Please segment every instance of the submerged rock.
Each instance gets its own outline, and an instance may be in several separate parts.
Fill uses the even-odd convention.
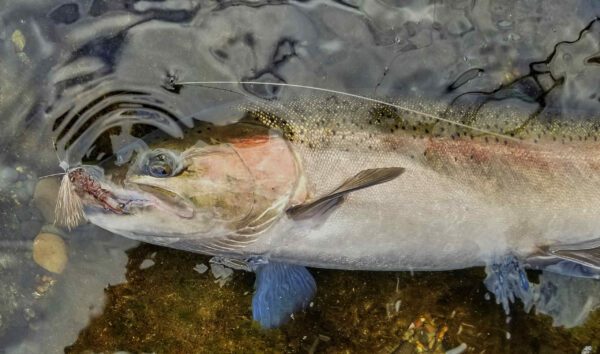
[[[34,204],[40,211],[44,217],[47,222],[54,222],[54,213],[57,197],[58,192],[60,185],[60,181],[56,178],[44,178],[39,181],[36,185],[33,198]]]
[[[0,165],[0,189],[5,189],[17,181],[19,175],[18,173],[14,168],[10,167],[1,167]]]
[[[59,274],[63,272],[66,266],[68,260],[66,244],[60,236],[49,233],[41,233],[34,239],[33,248],[33,259],[38,265],[50,272]]]

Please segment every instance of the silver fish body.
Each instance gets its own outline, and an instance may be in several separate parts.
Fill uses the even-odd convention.
[[[489,264],[508,254],[530,260],[549,246],[583,244],[597,239],[600,228],[600,165],[599,144],[591,125],[581,122],[556,128],[535,122],[524,128],[508,118],[497,130],[487,130],[475,124],[468,127],[458,121],[438,120],[430,115],[406,114],[389,107],[352,100],[324,104],[311,100],[296,102],[282,111],[269,112],[260,107],[247,110],[255,122],[269,128],[269,138],[247,136],[220,143],[213,141],[213,149],[223,148],[216,154],[181,149],[181,158],[190,160],[202,155],[201,162],[177,162],[184,165],[202,164],[178,175],[151,178],[136,170],[128,174],[134,182],[140,180],[154,188],[166,189],[180,200],[179,205],[198,203],[196,211],[202,218],[188,220],[168,213],[172,206],[162,207],[153,215],[138,211],[139,219],[127,218],[98,210],[87,213],[92,222],[119,234],[140,240],[213,255],[263,259],[316,267],[370,270],[446,270]],[[311,201],[334,190],[349,177],[363,170],[399,166],[406,172],[391,181],[348,193],[340,204],[318,217],[296,220],[285,212],[296,205]],[[228,127],[221,127],[222,135],[228,135]],[[237,171],[226,177],[228,169]]]
[[[594,154],[583,157],[575,148],[545,146],[534,147],[539,163],[547,167],[512,166],[509,161],[529,146],[516,143],[480,143],[490,160],[477,162],[469,155],[475,151],[458,152],[466,160],[439,168],[427,156],[428,145],[436,143],[432,137],[413,141],[410,154],[386,152],[332,150],[315,152],[307,148],[301,154],[307,180],[317,195],[330,190],[347,177],[367,168],[402,166],[407,170],[402,176],[390,182],[353,193],[322,222],[298,222],[285,218],[272,230],[259,238],[250,248],[249,253],[266,254],[272,259],[318,267],[372,270],[445,270],[490,264],[504,255],[511,253],[525,259],[545,246],[584,242],[597,238],[600,227],[600,202],[598,173],[595,167],[600,161]],[[449,154],[447,160],[453,160],[456,149],[443,148],[440,154]],[[463,144],[450,140],[449,145]],[[506,158],[497,157],[506,154]]]
[[[321,105],[299,101],[283,112],[273,112],[261,107],[248,109],[242,121],[229,125],[203,127],[179,144],[166,142],[138,155],[121,182],[109,175],[99,185],[124,207],[120,214],[107,210],[93,201],[86,206],[88,220],[115,233],[138,240],[214,256],[256,273],[255,293],[252,302],[253,316],[263,327],[272,328],[284,323],[292,313],[306,307],[316,292],[316,283],[305,266],[355,270],[446,270],[486,265],[485,285],[508,314],[510,302],[521,298],[527,310],[533,305],[544,314],[551,311],[543,295],[544,284],[531,285],[524,268],[531,267],[570,276],[596,279],[600,278],[600,191],[598,144],[593,125],[583,122],[558,128],[543,124],[517,125],[505,122],[498,132],[442,118],[405,115],[391,109],[357,103]]]

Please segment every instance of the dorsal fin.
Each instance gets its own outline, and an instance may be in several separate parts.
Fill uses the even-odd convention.
[[[394,179],[403,173],[406,169],[399,167],[391,167],[387,168],[380,168],[363,170],[354,176],[348,179],[332,192],[313,201],[303,204],[295,206],[287,210],[288,215],[294,219],[305,219],[322,214],[334,207],[340,204],[343,200],[344,196],[351,192],[390,181]]]

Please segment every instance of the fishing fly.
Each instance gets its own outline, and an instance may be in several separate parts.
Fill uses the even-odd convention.
[[[82,201],[77,192],[77,186],[73,183],[77,181],[79,186],[81,184],[77,180],[77,174],[73,174],[75,170],[79,170],[79,168],[67,170],[62,177],[60,186],[58,191],[57,200],[55,208],[55,219],[54,223],[59,226],[63,226],[70,230],[82,223],[86,220]]]
[[[74,228],[86,220],[80,193],[89,195],[101,205],[104,209],[119,214],[125,213],[126,203],[119,202],[111,192],[101,186],[86,169],[80,166],[67,170],[62,178],[59,190],[55,211],[55,224],[63,226],[70,230]]]

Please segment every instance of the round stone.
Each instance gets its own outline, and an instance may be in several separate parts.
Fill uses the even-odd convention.
[[[58,191],[60,186],[59,178],[42,178],[36,185],[33,198],[34,204],[40,211],[44,217],[47,222],[54,222],[54,211],[56,203]]]
[[[38,265],[50,272],[59,274],[62,273],[66,266],[68,260],[66,244],[60,236],[49,233],[41,233],[36,236],[33,245],[33,259]]]

